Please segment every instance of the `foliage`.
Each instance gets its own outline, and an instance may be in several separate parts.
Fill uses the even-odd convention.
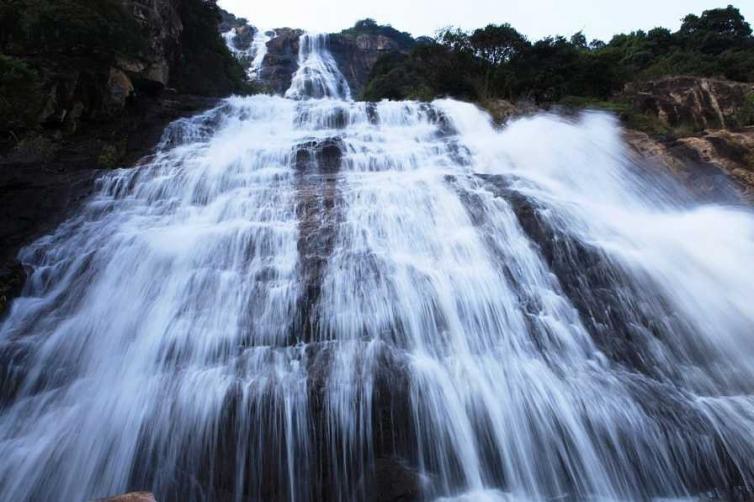
[[[668,75],[718,76],[741,81],[754,81],[754,39],[751,28],[736,7],[729,7],[704,11],[701,16],[691,15],[684,18],[681,28],[675,33],[663,28],[617,35],[607,43],[597,40],[588,43],[585,35],[579,32],[569,38],[551,37],[532,42],[508,24],[492,25],[469,32],[451,28],[442,29],[432,44],[419,44],[405,57],[387,56],[376,65],[364,94],[365,99],[408,98],[419,94],[428,99],[444,96],[481,100],[492,98],[530,99],[540,103],[555,103],[569,97],[580,97],[600,101],[608,99],[632,80],[655,78]]]
[[[41,104],[41,98],[39,77],[36,71],[22,60],[0,54],[0,130],[7,131],[26,128],[33,125],[40,110]]]
[[[746,97],[745,104],[738,112],[736,116],[736,121],[739,126],[754,126],[754,93],[751,93]]]
[[[360,35],[380,35],[388,37],[397,43],[400,48],[406,50],[410,49],[414,46],[415,42],[412,36],[408,33],[402,32],[389,25],[380,25],[373,19],[368,18],[357,21],[354,26],[341,32],[342,35],[351,36],[356,37]]]
[[[111,58],[118,54],[137,55],[145,46],[136,23],[117,0],[4,0],[0,6],[0,49],[7,54],[22,55],[44,53],[50,55],[57,53],[67,56],[84,55],[88,57]]]
[[[184,0],[180,5],[180,13],[184,28],[182,34],[182,49],[180,59],[173,72],[173,84],[182,92],[204,95],[219,96],[231,93],[253,93],[255,89],[247,84],[244,70],[228,50],[218,33],[218,25],[221,19],[220,10],[214,1],[196,0]]]

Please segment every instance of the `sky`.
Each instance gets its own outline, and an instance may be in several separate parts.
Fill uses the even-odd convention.
[[[450,25],[468,29],[507,22],[533,40],[555,34],[569,35],[582,30],[589,39],[599,38],[608,41],[614,34],[639,29],[647,30],[657,26],[677,29],[683,16],[692,12],[698,14],[707,9],[726,6],[730,3],[739,8],[750,23],[754,24],[754,0],[724,0],[716,1],[692,0],[437,0],[218,0],[222,7],[238,16],[248,18],[252,24],[264,29],[291,27],[314,31],[335,32],[353,25],[356,20],[368,17],[415,35],[432,35],[440,28]]]

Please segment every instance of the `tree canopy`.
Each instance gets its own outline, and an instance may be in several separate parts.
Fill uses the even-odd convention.
[[[509,24],[491,25],[469,32],[451,27],[440,30],[432,44],[424,43],[415,47],[407,56],[386,58],[376,65],[363,96],[367,99],[450,96],[470,99],[503,98],[527,98],[539,102],[555,102],[568,97],[607,99],[631,80],[656,78],[667,75],[717,76],[740,81],[754,81],[754,39],[751,28],[738,9],[730,5],[724,8],[706,10],[699,16],[691,14],[684,18],[680,29],[676,32],[659,27],[646,32],[640,30],[615,36],[608,43],[598,40],[588,41],[586,34],[579,32],[569,37],[555,36],[531,41]]]

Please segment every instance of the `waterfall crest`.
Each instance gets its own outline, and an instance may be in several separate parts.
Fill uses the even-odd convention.
[[[347,100],[351,100],[351,94],[349,86],[328,49],[328,35],[320,33],[306,33],[299,38],[299,57],[298,68],[293,77],[290,89],[285,93],[285,97],[293,99],[318,98],[335,98]]]
[[[569,120],[548,114],[519,120],[498,131],[478,108],[458,101],[354,103],[322,37],[305,35],[301,44],[301,64],[287,97],[230,98],[211,111],[170,125],[156,154],[145,166],[103,174],[95,195],[61,227],[24,249],[20,258],[34,270],[24,292],[0,326],[0,368],[3,372],[0,415],[0,501],[87,500],[133,489],[152,489],[161,501],[250,500],[370,500],[384,497],[387,483],[405,499],[472,500],[642,500],[711,494],[729,498],[750,496],[754,489],[754,313],[749,302],[754,296],[754,215],[749,209],[696,202],[679,187],[636,165],[622,143],[620,127],[610,115],[590,112]]]

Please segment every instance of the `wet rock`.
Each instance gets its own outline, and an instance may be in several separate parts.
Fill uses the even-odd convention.
[[[255,28],[249,25],[245,25],[235,28],[235,35],[233,39],[233,43],[235,47],[239,50],[248,50],[252,43],[256,32]]]
[[[727,199],[733,201],[742,198],[754,202],[754,127],[737,131],[717,130],[705,131],[701,134],[675,139],[659,139],[642,132],[630,130],[625,131],[624,137],[627,143],[639,156],[647,164],[664,170],[695,194],[703,199]]]
[[[133,492],[117,496],[101,499],[96,500],[95,502],[157,502],[153,494],[148,492]]]
[[[655,115],[665,127],[688,127],[698,131],[703,129],[734,127],[745,124],[740,124],[739,114],[754,91],[754,84],[715,79],[682,76],[629,84],[624,91],[622,98],[629,102],[636,111]]]
[[[422,491],[421,478],[419,473],[405,464],[401,459],[395,457],[378,459],[375,463],[374,474],[374,482],[375,488],[370,498],[374,502],[408,502],[422,499]]]
[[[8,260],[4,263],[0,262],[0,320],[8,309],[11,300],[20,294],[26,279],[26,273],[22,265],[18,262],[14,260]]]
[[[754,202],[754,127],[735,132],[723,130],[705,131],[702,136],[683,138],[678,140],[680,144],[695,152],[702,161],[718,168],[729,175],[741,188],[748,199]]]
[[[167,124],[178,118],[205,110],[217,103],[216,99],[187,96],[171,96],[167,94],[159,98],[145,98],[126,108],[118,119],[98,124],[97,128],[68,137],[53,132],[26,137],[0,156],[0,263],[15,258],[20,248],[52,229],[75,210],[91,195],[100,167],[132,166],[141,158],[149,154],[158,143]],[[6,294],[6,303],[14,296],[15,288],[10,288]]]
[[[508,100],[500,99],[488,99],[480,102],[479,105],[491,115],[495,124],[502,125],[512,119],[536,113],[542,110],[533,103],[525,101],[519,101],[514,103]]]

